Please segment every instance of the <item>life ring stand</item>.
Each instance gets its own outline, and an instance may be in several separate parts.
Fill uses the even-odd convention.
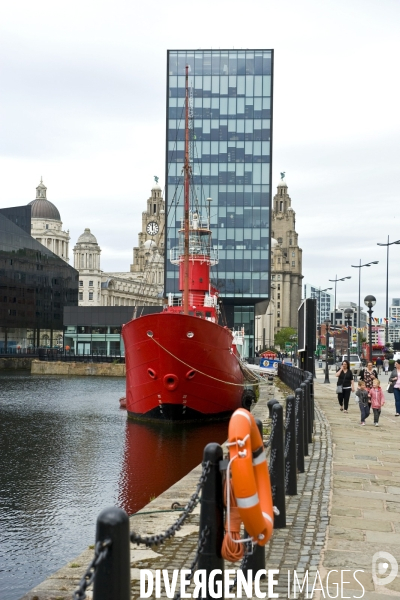
[[[230,420],[228,433],[229,463],[227,474],[227,484],[231,483],[241,519],[248,534],[254,544],[264,546],[272,536],[274,523],[274,511],[271,486],[267,462],[262,438],[252,414],[244,409],[237,409],[233,414]],[[229,467],[232,474],[232,479],[230,483]]]

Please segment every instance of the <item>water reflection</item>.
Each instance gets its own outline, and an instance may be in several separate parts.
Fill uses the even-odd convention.
[[[201,462],[204,445],[211,441],[222,442],[227,437],[227,422],[212,425],[175,427],[127,422],[126,413],[120,410],[118,399],[124,394],[125,380],[116,378],[75,377],[71,378],[32,376],[28,373],[0,374],[0,600],[17,600],[49,575],[75,557],[94,540],[96,519],[101,510],[110,505],[120,505],[130,514],[138,510]]]
[[[123,464],[120,477],[118,503],[128,514],[132,514],[148,503],[150,499],[160,494],[185,475],[202,461],[204,446],[210,442],[222,443],[227,437],[228,422],[198,425],[181,425],[142,423],[128,420],[126,424]],[[187,495],[190,497],[193,490]]]

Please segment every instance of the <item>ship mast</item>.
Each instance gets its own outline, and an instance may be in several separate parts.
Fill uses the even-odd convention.
[[[183,300],[183,312],[186,316],[189,311],[189,228],[189,205],[190,183],[191,170],[189,152],[189,95],[188,76],[189,68],[186,64],[185,73],[185,151],[184,174],[184,277]]]

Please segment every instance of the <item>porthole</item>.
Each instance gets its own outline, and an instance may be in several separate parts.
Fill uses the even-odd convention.
[[[194,337],[194,333],[190,331],[188,333],[187,331],[187,336],[188,338],[192,338]]]

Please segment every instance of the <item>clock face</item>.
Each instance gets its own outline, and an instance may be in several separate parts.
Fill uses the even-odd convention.
[[[152,221],[147,224],[146,230],[148,234],[153,236],[157,234],[159,231],[159,226],[157,222]]]

